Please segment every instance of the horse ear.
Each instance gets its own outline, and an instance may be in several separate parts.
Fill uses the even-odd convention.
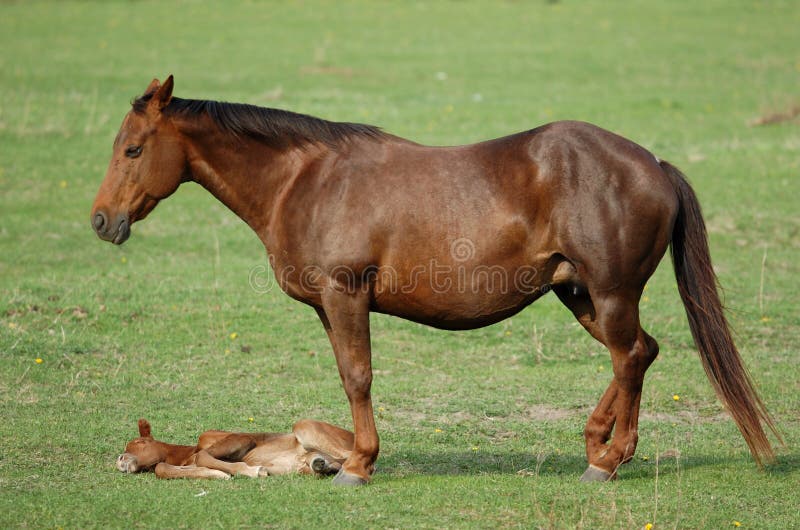
[[[165,81],[156,91],[151,100],[151,105],[155,105],[155,108],[160,111],[167,106],[172,98],[172,93],[174,85],[173,75],[170,75]]]
[[[142,418],[138,420],[138,425],[140,437],[147,438],[152,437],[151,432],[151,427],[148,421]]]
[[[143,95],[146,96],[152,96],[158,90],[161,85],[160,81],[156,78],[154,78],[150,83],[145,91]]]

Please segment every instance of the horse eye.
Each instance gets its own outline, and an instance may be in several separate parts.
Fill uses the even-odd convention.
[[[142,150],[142,146],[129,146],[125,151],[125,155],[130,158],[135,158],[139,156],[141,154]]]

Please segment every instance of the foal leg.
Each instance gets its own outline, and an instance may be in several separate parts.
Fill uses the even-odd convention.
[[[208,431],[200,436],[198,445],[201,449],[195,457],[195,463],[199,466],[219,470],[232,475],[241,475],[255,478],[268,476],[267,469],[259,466],[251,466],[241,461],[247,453],[257,446],[257,440],[254,435],[246,433],[227,433],[220,431]]]
[[[354,436],[352,432],[324,422],[306,419],[297,422],[293,427],[293,433],[306,453],[304,459],[311,470],[315,473],[321,475],[328,475],[336,473],[341,469],[342,465],[352,452],[354,445]]]
[[[293,427],[293,433],[305,450],[325,453],[336,459],[346,460],[354,449],[355,437],[353,433],[339,427],[320,421],[304,419],[297,422]]]
[[[265,477],[269,475],[266,467],[260,466],[250,466],[244,462],[227,462],[216,458],[204,450],[197,453],[195,461],[196,465],[225,473],[229,475],[237,476],[245,476],[253,478]]]
[[[220,431],[207,431],[201,435],[198,441],[198,448],[205,451],[215,458],[219,458],[231,461],[237,461],[242,460],[245,455],[257,445],[257,439],[253,434],[245,433],[235,433]]]
[[[155,473],[158,478],[165,479],[190,478],[201,479],[228,479],[232,477],[229,474],[219,470],[203,467],[199,467],[195,465],[179,466],[163,463],[156,464]]]
[[[369,293],[365,291],[345,292],[330,288],[322,293],[323,311],[319,312],[322,321],[331,339],[341,379],[350,404],[354,427],[354,443],[352,451],[334,480],[335,485],[363,485],[369,481],[379,449],[379,439],[375,425],[371,397],[372,374],[369,323]]]

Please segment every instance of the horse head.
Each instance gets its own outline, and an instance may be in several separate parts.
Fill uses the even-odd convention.
[[[146,217],[161,200],[171,195],[188,175],[187,155],[177,130],[164,110],[172,99],[173,79],[171,74],[162,85],[156,78],[151,82],[143,95],[135,99],[131,109],[125,117],[113,145],[113,154],[105,177],[98,192],[91,211],[91,225],[101,239],[118,244],[125,242],[130,235],[130,224]]]

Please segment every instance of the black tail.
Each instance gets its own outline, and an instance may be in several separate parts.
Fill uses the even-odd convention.
[[[691,331],[706,373],[718,396],[727,407],[743,436],[755,460],[760,467],[764,461],[774,461],[774,452],[761,424],[766,424],[776,437],[781,440],[772,420],[757,392],[734,344],[717,289],[717,278],[713,270],[708,246],[706,229],[697,197],[683,174],[668,162],[660,161],[661,167],[670,178],[679,200],[679,209],[672,236],[671,252],[678,287],[687,315]]]

